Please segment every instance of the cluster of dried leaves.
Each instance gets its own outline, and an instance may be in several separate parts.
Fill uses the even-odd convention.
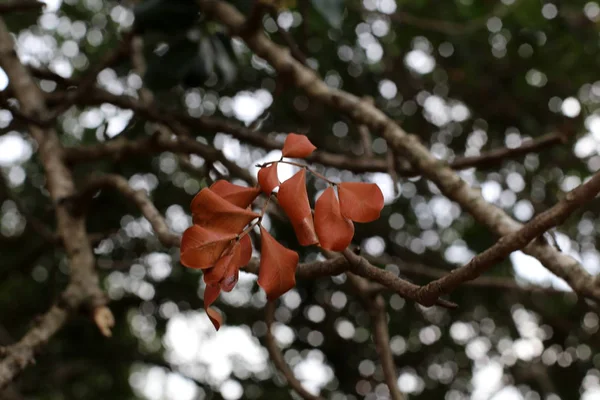
[[[193,225],[184,232],[181,243],[181,263],[190,268],[203,269],[206,286],[204,301],[206,312],[217,330],[221,324],[221,315],[209,307],[222,291],[231,291],[237,282],[240,268],[248,264],[252,254],[252,244],[248,233],[259,225],[261,238],[261,257],[258,284],[265,291],[269,301],[274,300],[295,286],[295,273],[299,258],[298,254],[280,244],[261,224],[266,207],[259,213],[252,210],[251,205],[262,192],[266,195],[268,200],[276,194],[279,205],[288,216],[300,245],[305,246],[316,245],[331,251],[343,251],[350,243],[354,234],[354,222],[364,223],[376,220],[379,216],[384,204],[382,192],[376,184],[355,182],[335,183],[301,164],[284,160],[284,158],[307,158],[316,148],[304,135],[290,134],[286,138],[280,160],[262,165],[258,173],[258,187],[243,187],[221,180],[202,190],[195,196],[191,204]],[[306,171],[326,181],[330,185],[316,201],[313,215],[306,188]],[[301,167],[300,171],[284,182],[279,181],[277,167],[281,162]]]

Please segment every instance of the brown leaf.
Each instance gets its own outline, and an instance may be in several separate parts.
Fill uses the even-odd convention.
[[[220,313],[216,310],[210,307],[205,309],[206,312],[211,322],[217,331],[219,330],[221,325],[222,325],[222,317]]]
[[[384,205],[384,198],[380,189],[377,185],[372,183],[350,182],[343,182],[338,185],[339,201],[342,215],[356,222],[364,223],[373,221],[379,218],[382,209]]]
[[[260,215],[248,209],[239,207],[227,201],[210,189],[206,188],[200,191],[194,199],[191,206],[194,223],[208,229],[239,234],[248,223]]]
[[[219,295],[221,290],[218,285],[207,285],[204,294],[204,304],[205,310],[211,322],[217,331],[218,331],[222,323],[222,317],[219,312],[209,306],[216,300]]]
[[[278,242],[261,226],[260,228],[262,237],[261,253],[261,257],[258,281],[259,286],[266,292],[269,301],[276,299],[295,286],[295,274],[299,258],[297,253],[284,247]]]
[[[224,199],[237,206],[243,208],[247,208],[256,198],[260,193],[260,187],[245,187],[233,184],[225,180],[218,180],[211,185],[210,189]]]
[[[221,256],[222,252],[225,250],[232,240],[236,238],[237,234],[233,233],[226,233],[218,231],[209,230],[198,225],[193,225],[185,231],[182,237],[180,249],[181,253],[180,258],[180,263],[189,268],[202,269],[208,268],[214,265]]]
[[[270,196],[273,191],[280,183],[278,178],[277,169],[277,163],[273,163],[266,167],[261,168],[258,173],[258,181],[261,188],[264,193]]]
[[[332,187],[328,187],[316,202],[314,215],[315,227],[319,240],[320,246],[324,249],[334,251],[343,251],[350,244],[354,234],[354,226],[352,222],[341,214],[339,202],[336,196],[335,191]]]
[[[221,289],[220,289],[219,285],[207,284],[204,293],[204,305],[206,309],[217,299],[220,293]]]
[[[245,235],[239,241],[232,244],[229,248],[225,250],[223,254],[214,267],[204,271],[204,280],[206,284],[213,284],[220,285],[221,289],[226,292],[231,291],[237,282],[239,275],[239,269],[247,264],[251,258],[252,250],[251,241],[249,236]]]
[[[318,243],[318,238],[314,228],[314,224],[305,183],[305,169],[303,169],[281,184],[277,197],[280,205],[290,220],[298,240],[301,245],[306,246]]]
[[[282,151],[283,157],[300,158],[305,158],[309,156],[316,148],[310,141],[306,136],[292,133],[290,133],[286,138]]]

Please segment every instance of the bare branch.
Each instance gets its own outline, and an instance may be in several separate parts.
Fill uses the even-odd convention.
[[[509,148],[508,147],[495,149],[484,153],[479,156],[463,157],[458,157],[448,165],[455,170],[461,170],[476,167],[482,169],[498,166],[502,162],[509,159],[514,159],[526,155],[526,154],[539,152],[544,149],[559,144],[566,144],[572,133],[560,131],[561,132],[549,133],[534,139],[525,140],[519,147]]]
[[[356,254],[349,249],[345,249],[342,253],[348,262],[348,271],[378,283],[394,291],[404,298],[413,300],[419,303],[423,304],[417,295],[420,288],[419,286],[404,280],[396,276],[390,272],[376,267],[371,264],[364,258]],[[456,304],[438,298],[436,304],[448,308],[457,308]]]
[[[124,109],[129,109],[151,121],[172,124],[176,122],[191,129],[226,133],[241,141],[269,150],[281,150],[283,144],[273,138],[264,132],[258,132],[234,122],[208,116],[194,117],[174,111],[161,110],[152,104],[144,105],[138,100],[130,96],[122,95],[114,95],[96,87],[89,95],[79,99],[76,104],[85,105],[99,105],[103,103],[109,103]],[[568,134],[560,132],[544,134],[537,138],[524,141],[522,145],[516,148],[501,148],[490,151],[479,156],[463,157],[457,157],[449,165],[452,169],[459,170],[471,168],[492,168],[509,159],[517,158],[530,153],[538,152],[548,147],[565,142]],[[381,158],[369,157],[362,157],[358,158],[316,150],[306,161],[357,172],[389,172],[389,160]],[[86,148],[91,146],[78,146],[67,149],[66,156],[70,163],[92,162],[108,155],[102,152],[87,152]],[[417,170],[396,165],[396,170],[399,176],[412,177],[420,175]],[[54,102],[63,101],[64,95],[53,96],[49,98]],[[159,148],[139,150],[141,154],[153,151],[163,151]]]
[[[474,280],[463,282],[463,285],[467,287],[474,287],[498,289],[509,291],[514,291],[529,294],[537,293],[549,295],[568,295],[573,293],[551,287],[538,286],[529,284],[521,286],[518,282],[511,278],[488,276],[480,276]],[[392,257],[384,255],[377,257],[365,255],[364,257],[372,263],[381,264],[393,264],[397,266],[402,274],[414,277],[423,277],[433,279],[438,279],[447,275],[449,271],[446,269],[431,267],[420,263],[408,262]],[[372,292],[377,292],[387,289],[382,286],[372,287]]]
[[[368,127],[362,124],[358,125],[358,130],[362,144],[363,150],[365,156],[371,158],[374,156],[372,148],[372,141],[371,134]],[[368,96],[364,98],[368,103],[374,104],[374,98]]]
[[[71,173],[62,160],[63,149],[55,130],[51,129],[43,129],[34,124],[29,124],[30,133],[37,143],[41,162],[45,170],[51,199],[56,203],[56,211],[57,229],[65,248],[71,271],[70,281],[61,298],[61,302],[53,307],[16,343],[5,350],[7,356],[0,361],[0,388],[4,387],[32,362],[36,353],[65,323],[69,314],[67,310],[77,309],[84,304],[91,310],[106,305],[107,300],[99,286],[98,278],[94,269],[95,263],[93,253],[85,227],[84,219],[71,215],[66,207],[60,204],[60,199],[70,196],[76,192]],[[13,40],[4,22],[0,19],[0,65],[9,78],[9,85],[20,104],[22,112],[27,116],[46,118],[47,111],[43,94],[33,81],[26,68],[20,63],[15,52]]]
[[[36,354],[60,328],[64,325],[68,318],[69,314],[68,309],[58,305],[54,305],[48,312],[38,319],[34,327],[29,330],[17,343],[5,348],[0,348],[0,390],[9,384],[21,371],[34,362],[34,358]]]
[[[537,216],[517,231],[502,237],[496,244],[474,258],[467,264],[460,268],[454,270],[449,274],[435,281],[431,282],[419,290],[418,297],[426,304],[430,304],[442,294],[447,294],[463,282],[474,279],[491,267],[508,257],[511,252],[522,249],[535,239],[542,240],[541,236],[548,230],[562,223],[575,211],[581,206],[595,198],[600,191],[600,173],[597,173],[588,181],[566,194],[565,198],[553,207]]]
[[[167,247],[178,247],[180,243],[180,237],[170,231],[163,217],[150,200],[144,190],[136,190],[131,187],[126,179],[119,175],[108,174],[90,178],[80,193],[70,200],[76,202],[84,202],[89,199],[94,195],[102,188],[111,187],[121,192],[123,195],[136,204],[144,216],[150,223],[161,243]]]
[[[397,380],[397,372],[390,346],[387,317],[385,309],[385,303],[383,297],[380,295],[371,296],[368,282],[364,279],[348,272],[348,280],[357,291],[364,306],[370,315],[373,332],[373,338],[381,363],[386,383],[390,392],[391,400],[404,400],[405,397],[398,387]]]
[[[479,222],[499,236],[503,236],[520,229],[522,225],[514,220],[501,209],[485,201],[480,192],[472,188],[453,171],[448,165],[434,157],[420,142],[418,137],[407,133],[381,111],[366,102],[347,92],[329,87],[311,70],[303,66],[261,32],[245,36],[240,29],[245,23],[245,17],[226,2],[215,0],[198,0],[201,10],[207,15],[226,25],[235,34],[241,35],[249,47],[260,57],[264,59],[281,75],[285,76],[299,88],[303,89],[309,97],[346,113],[358,122],[369,126],[372,133],[381,135],[393,150],[406,157],[415,168],[426,178],[434,182],[447,197],[457,202]],[[536,242],[525,248],[525,252],[541,261],[543,265],[556,275],[562,278],[579,294],[600,300],[600,281],[595,280],[576,260],[546,244]]]
[[[98,74],[107,68],[115,64],[123,58],[128,52],[132,35],[131,33],[125,33],[123,39],[115,49],[106,53],[99,62],[90,67],[79,83],[78,87],[73,91],[68,93],[66,97],[51,114],[46,117],[47,123],[53,123],[58,116],[62,114],[72,106],[76,104],[79,99],[88,95],[89,91],[95,86]]]
[[[493,17],[503,18],[513,10],[515,6],[516,1],[510,5],[500,4],[489,14],[479,18],[473,19],[463,24],[449,21],[418,17],[402,10],[397,11],[392,15],[376,12],[370,12],[384,17],[389,18],[396,23],[413,26],[425,30],[433,32],[437,32],[445,35],[454,36],[472,34],[485,26],[486,22]]]
[[[325,400],[321,397],[312,395],[311,393],[306,390],[294,375],[293,371],[291,369],[287,364],[278,346],[275,338],[271,330],[272,325],[274,321],[274,316],[276,307],[274,302],[268,302],[265,308],[265,321],[267,326],[265,343],[271,359],[275,365],[284,376],[292,389],[304,399],[311,400]]]

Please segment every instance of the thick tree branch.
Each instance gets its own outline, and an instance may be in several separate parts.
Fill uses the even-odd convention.
[[[105,306],[107,299],[99,287],[99,282],[94,268],[95,264],[94,257],[85,226],[85,220],[71,215],[66,207],[60,204],[60,200],[73,194],[75,190],[71,173],[62,160],[62,147],[54,129],[43,129],[34,124],[30,124],[29,129],[38,146],[41,162],[44,167],[51,199],[56,203],[57,230],[63,241],[70,267],[71,275],[69,284],[61,297],[61,301],[40,318],[34,327],[30,330],[15,344],[6,348],[5,355],[0,362],[0,389],[10,382],[26,367],[33,362],[35,355],[44,343],[58,331],[66,321],[70,310],[86,305],[91,311]],[[46,117],[47,111],[43,94],[33,81],[27,70],[19,61],[13,46],[13,40],[3,21],[0,20],[0,65],[9,78],[9,84],[20,104],[23,113],[35,117]]]
[[[425,177],[435,183],[447,197],[457,202],[479,222],[499,236],[504,236],[520,229],[522,225],[514,220],[501,209],[485,201],[480,192],[472,188],[463,180],[445,163],[435,158],[420,142],[418,137],[407,133],[381,111],[355,96],[346,92],[329,87],[312,71],[296,61],[286,50],[275,44],[262,32],[244,36],[240,28],[245,24],[245,17],[226,2],[215,0],[198,0],[201,10],[207,15],[227,26],[233,33],[241,36],[249,47],[260,57],[266,60],[280,74],[305,91],[308,96],[312,98],[346,113],[360,123],[368,126],[372,133],[381,135],[392,149],[409,160],[411,164]],[[536,258],[553,273],[562,278],[579,294],[600,300],[600,282],[594,279],[576,260],[544,243],[534,242],[523,249],[526,253]]]
[[[597,173],[588,181],[566,194],[564,199],[550,209],[538,215],[520,229],[508,235],[501,237],[497,243],[472,259],[469,263],[460,268],[454,270],[449,274],[422,287],[419,291],[418,297],[426,304],[430,304],[441,295],[449,293],[463,282],[475,279],[489,268],[502,261],[514,251],[522,249],[538,237],[539,241],[545,240],[541,236],[548,230],[562,223],[575,211],[584,204],[594,199],[600,191],[600,173]]]

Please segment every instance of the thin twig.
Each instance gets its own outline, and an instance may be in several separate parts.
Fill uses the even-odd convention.
[[[113,188],[119,191],[127,198],[136,204],[142,214],[150,223],[158,238],[162,244],[168,247],[177,247],[180,243],[180,237],[171,232],[164,218],[153,204],[144,190],[136,190],[131,187],[126,179],[120,175],[109,174],[89,178],[85,186],[81,189],[80,193],[71,199],[77,203],[86,202],[102,188]]]
[[[47,116],[46,121],[49,124],[53,123],[57,118],[72,106],[76,104],[80,98],[87,96],[90,89],[95,86],[98,74],[105,69],[114,65],[118,62],[128,53],[132,37],[132,33],[125,33],[121,42],[115,49],[105,54],[99,62],[95,64],[88,70],[80,81],[78,87],[73,91],[68,93],[65,100],[59,104],[57,108],[53,110],[51,114]]]
[[[281,27],[277,21],[278,17],[277,11],[274,9],[269,10],[269,14],[275,22],[279,34],[283,39],[285,43],[290,50],[293,57],[301,63],[306,66],[308,66],[306,57],[301,51],[299,47],[290,33]]]
[[[351,273],[347,273],[348,280],[356,290],[365,308],[368,312],[371,318],[373,334],[372,334],[376,349],[380,359],[386,383],[392,400],[404,400],[405,397],[398,387],[396,366],[391,352],[387,318],[384,299],[381,295],[372,296],[369,290],[369,283],[364,279]]]
[[[265,344],[271,359],[277,368],[285,377],[289,385],[298,395],[307,400],[325,400],[322,397],[313,395],[304,388],[299,380],[295,377],[293,372],[286,362],[278,346],[275,338],[271,330],[275,318],[274,317],[276,307],[274,302],[268,302],[265,308],[265,320],[267,327],[265,338]]]
[[[151,121],[171,124],[175,122],[194,130],[203,130],[213,132],[224,132],[243,142],[258,146],[268,150],[281,150],[283,144],[273,138],[266,133],[247,128],[237,123],[210,116],[193,117],[174,111],[161,110],[154,105],[144,105],[138,100],[130,96],[122,95],[114,95],[99,88],[94,88],[88,96],[78,99],[76,104],[85,105],[99,105],[103,103],[109,103],[124,109],[130,109],[139,115]],[[459,170],[477,167],[481,169],[492,168],[507,160],[521,157],[527,154],[537,152],[554,145],[564,143],[568,136],[562,132],[556,132],[543,135],[538,138],[526,140],[518,148],[501,148],[492,150],[479,156],[463,157],[458,157],[448,164],[451,169]],[[388,159],[365,157],[358,158],[321,151],[316,151],[306,159],[312,163],[317,163],[341,169],[345,169],[356,172],[389,172],[389,166]],[[79,150],[86,147],[77,146],[67,150],[66,156],[70,162],[91,162],[107,156],[101,152],[87,153],[80,156],[76,154]],[[420,175],[415,169],[402,167],[396,164],[396,170],[399,176],[412,177]],[[64,96],[53,94],[50,100],[57,102],[63,101]]]

